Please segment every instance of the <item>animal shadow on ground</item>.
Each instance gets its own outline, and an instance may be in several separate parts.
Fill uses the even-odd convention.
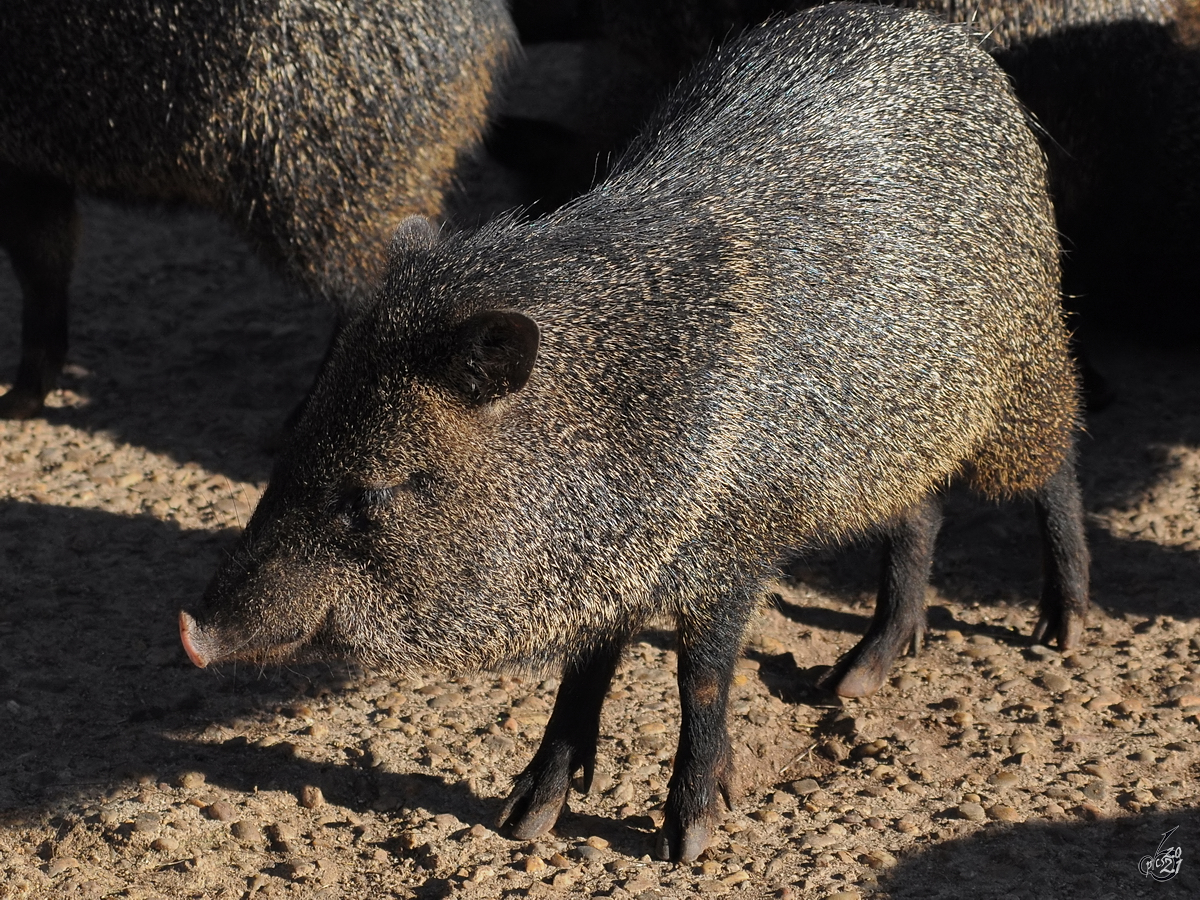
[[[209,741],[204,736],[210,725],[233,733],[264,723],[286,738],[291,707],[363,682],[363,674],[345,666],[224,667],[215,673],[196,671],[180,649],[175,616],[179,608],[199,596],[231,538],[230,533],[190,530],[146,516],[126,517],[97,511],[8,501],[0,503],[0,705],[16,727],[0,729],[0,820],[18,821],[63,807],[86,807],[133,780],[176,783],[184,772],[199,771],[208,784],[238,791],[279,790],[298,796],[305,786],[317,786],[331,803],[366,813],[380,801],[450,814],[467,823],[495,823],[503,799],[474,793],[469,779],[387,771],[352,754],[324,763],[296,756],[286,741],[264,747],[240,735]],[[603,836],[620,852],[639,857],[651,850],[651,821],[616,821],[580,814],[567,814],[561,832]],[[513,773],[487,773],[503,781]],[[469,713],[484,722],[486,712]]]
[[[0,809],[49,806],[66,797],[102,792],[124,779],[146,772],[169,778],[167,769],[185,765],[185,749],[160,737],[167,730],[219,718],[251,717],[296,695],[298,686],[315,679],[337,677],[329,670],[235,671],[215,683],[194,670],[180,649],[175,617],[178,607],[200,595],[229,537],[226,533],[188,530],[148,517],[125,517],[92,510],[10,502],[0,503],[0,635],[0,700],[16,722],[0,731]]]
[[[1101,900],[1136,897],[1193,898],[1200,895],[1200,875],[1194,862],[1200,845],[1200,810],[1189,809],[1097,821],[1060,823],[1033,821],[1008,826],[994,826],[964,838],[944,842],[902,859],[880,884],[891,900],[948,900],[969,896],[981,900]],[[1162,881],[1143,873],[1147,861],[1166,857],[1174,847],[1183,850],[1178,874],[1168,878],[1170,869],[1154,868]]]
[[[170,456],[180,462],[194,461],[236,480],[264,480],[271,463],[263,449],[310,386],[332,330],[332,307],[289,288],[267,270],[244,241],[210,214],[181,208],[123,207],[85,199],[81,204],[81,243],[71,290],[71,344],[61,403],[43,413],[48,423],[110,434],[117,440]],[[0,381],[9,382],[17,365],[21,296],[6,257],[0,254],[0,320],[12,327],[0,327]]]

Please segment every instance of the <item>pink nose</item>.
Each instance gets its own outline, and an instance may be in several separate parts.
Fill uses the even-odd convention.
[[[182,610],[179,615],[179,626],[181,642],[189,658],[194,665],[200,668],[206,667],[208,661],[196,645],[200,634],[199,628],[193,618]]]

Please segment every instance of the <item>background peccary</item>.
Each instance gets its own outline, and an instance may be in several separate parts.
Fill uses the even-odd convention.
[[[658,0],[652,4],[636,0],[579,0],[551,4],[543,0],[517,0],[512,9],[527,50],[527,65],[514,79],[504,110],[487,140],[493,156],[524,176],[532,214],[545,214],[602,179],[614,160],[669,89],[717,44],[793,4],[776,0]]]
[[[1050,163],[1051,192],[1065,245],[1064,292],[1085,326],[1135,326],[1144,333],[1193,339],[1200,334],[1200,273],[1195,250],[1200,243],[1200,187],[1194,162],[1200,155],[1200,56],[1197,52],[1200,16],[1195,0],[893,0],[894,5],[923,8],[982,33],[986,46],[1012,78],[1019,98],[1035,114]],[[505,117],[495,136],[496,154],[526,172],[548,208],[590,186],[614,152],[634,133],[657,97],[712,46],[775,11],[819,5],[813,0],[669,0],[651,5],[637,0],[575,0],[575,32],[583,22],[593,40],[576,43],[573,54],[559,46],[532,49],[530,75],[538,85],[558,78],[553,91],[516,91],[515,121]],[[1098,379],[1089,385],[1089,402],[1103,406],[1108,391]],[[538,24],[554,24],[544,13]]]
[[[744,629],[780,559],[791,551],[878,529],[890,537],[883,605],[919,611],[938,525],[938,489],[962,471],[987,496],[1033,494],[1044,526],[1048,568],[1041,627],[1075,643],[1087,603],[1087,554],[1072,456],[1078,397],[1058,304],[1058,252],[1041,153],[1001,72],[965,31],[915,11],[837,4],[773,22],[722,48],[671,95],[604,184],[539,222],[498,221],[472,234],[439,237],[419,219],[399,230],[384,290],[346,324],[243,538],[193,614],[180,612],[181,640],[194,663],[343,653],[384,669],[485,667],[566,659],[561,689],[540,750],[517,780],[502,817],[522,839],[551,828],[566,801],[572,772],[593,773],[601,704],[625,643],[655,616],[676,622],[683,722],[658,853],[689,860],[704,850],[733,776],[725,718],[729,685]],[[922,627],[920,618],[896,617],[866,640],[844,678],[869,682]]]
[[[101,4],[73,0],[13,0],[0,6],[0,243],[9,253],[24,294],[22,357],[13,389],[0,399],[0,417],[26,417],[37,412],[61,369],[67,347],[67,293],[76,232],[75,189],[119,199],[183,200],[215,209],[242,230],[270,261],[307,289],[342,302],[374,293],[385,261],[383,251],[397,224],[412,213],[437,218],[460,156],[473,150],[483,131],[497,76],[512,52],[515,32],[502,0],[357,0],[347,3],[210,0],[162,5],[132,0]]]

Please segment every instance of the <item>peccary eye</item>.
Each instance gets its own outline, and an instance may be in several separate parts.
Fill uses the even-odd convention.
[[[436,502],[436,488],[440,479],[431,472],[417,470],[401,483],[390,486],[377,486],[352,489],[344,495],[339,505],[337,516],[348,526],[357,530],[368,530],[375,526],[378,515],[393,505],[400,494],[411,494],[427,505]]]
[[[374,519],[377,514],[388,507],[393,499],[396,489],[388,487],[373,487],[352,490],[344,497],[339,505],[338,516],[347,526],[356,530],[368,530],[375,524]]]
[[[435,500],[436,489],[440,480],[435,474],[426,471],[418,470],[411,473],[406,482],[399,488],[412,493],[424,500],[429,501]]]

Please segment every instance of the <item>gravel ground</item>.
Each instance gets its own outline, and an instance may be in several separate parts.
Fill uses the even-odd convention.
[[[555,673],[489,673],[392,679],[344,666],[196,671],[178,646],[175,612],[195,600],[263,488],[272,462],[264,448],[311,378],[330,324],[329,311],[282,288],[227,229],[203,214],[88,203],[74,290],[72,369],[43,421],[0,424],[0,898],[540,897],[545,896],[859,898],[1107,898],[1200,896],[1200,815],[1195,778],[1200,758],[1200,352],[1109,343],[1096,347],[1096,361],[1120,388],[1117,403],[1091,420],[1082,455],[1094,561],[1094,609],[1084,651],[1067,655],[1028,644],[1039,580],[1037,531],[1028,504],[993,507],[952,491],[929,600],[931,635],[921,656],[903,661],[877,697],[841,703],[811,687],[816,676],[863,633],[872,608],[877,554],[867,545],[802,561],[777,584],[775,600],[754,625],[734,688],[731,717],[742,795],[705,860],[680,867],[650,860],[679,719],[671,633],[647,632],[630,650],[605,710],[596,782],[544,841],[517,843],[491,829],[513,776],[533,754],[553,700]],[[17,356],[18,290],[7,267],[0,272],[0,377],[8,377]],[[1139,862],[1175,827],[1165,847],[1183,848],[1179,876],[1160,883],[1139,874]]]

